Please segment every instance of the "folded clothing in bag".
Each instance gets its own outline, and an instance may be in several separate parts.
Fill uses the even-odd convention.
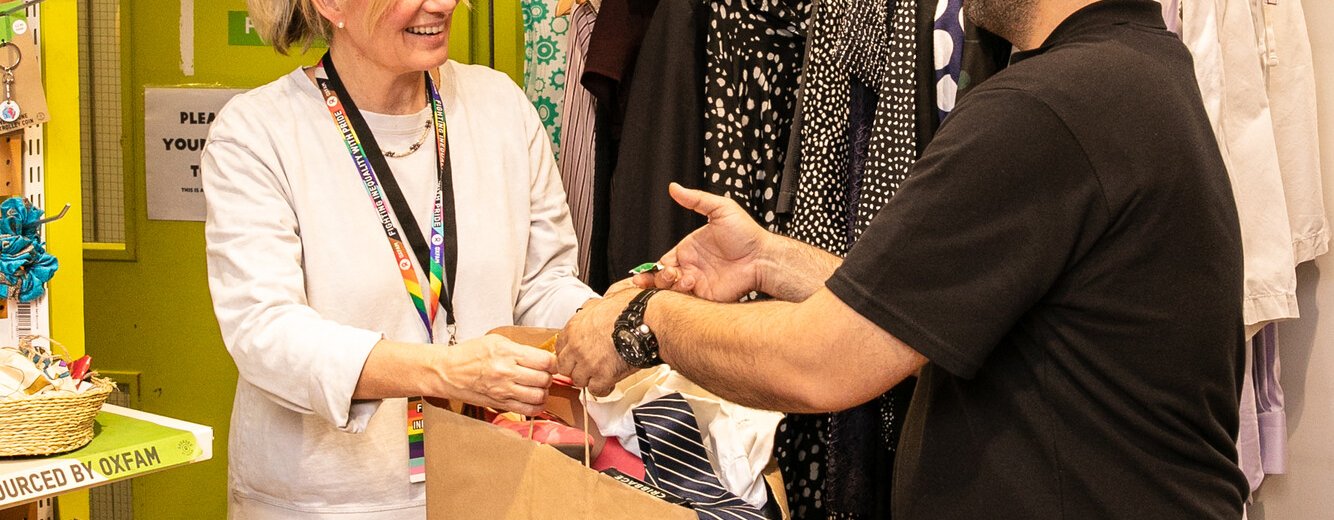
[[[679,393],[693,412],[708,460],[723,488],[755,507],[764,507],[769,500],[763,473],[773,456],[774,434],[778,423],[784,416],[780,413],[753,409],[732,403],[710,393],[664,365],[653,369],[642,371],[621,382],[607,397],[590,397],[586,404],[587,412],[604,437],[617,439],[625,449],[636,456],[643,457],[635,417],[635,409],[669,395]]]
[[[553,445],[576,445],[581,447],[586,444],[590,445],[594,442],[591,437],[581,430],[555,421],[542,419],[516,419],[513,414],[498,414],[491,422],[539,443]]]
[[[582,430],[552,420],[540,419],[527,419],[512,413],[504,413],[495,416],[491,423],[518,434],[523,438],[528,438],[536,442],[554,447],[559,451],[577,460],[582,460],[586,450],[591,450],[595,440]]]
[[[640,458],[622,447],[618,439],[612,437],[606,439],[605,445],[597,458],[593,460],[591,466],[595,471],[604,472],[611,470],[616,470],[623,474],[641,481],[645,479],[645,469],[644,464]]]
[[[760,506],[751,505],[723,487],[707,456],[698,423],[691,407],[680,393],[672,393],[639,406],[633,412],[639,444],[646,470],[646,482],[687,501],[697,511],[700,520],[765,520],[769,518]]]
[[[553,384],[547,411],[569,426],[581,427],[584,408],[596,426],[587,431],[595,439],[592,454],[594,469],[614,467],[630,475],[653,482],[655,476],[646,473],[634,409],[666,397],[683,400],[696,424],[691,425],[701,437],[691,444],[702,444],[708,467],[726,492],[739,498],[747,506],[766,508],[770,496],[764,474],[773,457],[774,433],[783,414],[744,407],[725,400],[700,387],[666,366],[641,371],[621,382],[611,394],[602,398],[590,397],[585,401],[562,384]],[[554,350],[556,330],[525,327],[501,327],[490,331],[516,342],[547,350]],[[747,518],[749,513],[739,513],[736,518]],[[521,436],[528,436],[525,422]]]

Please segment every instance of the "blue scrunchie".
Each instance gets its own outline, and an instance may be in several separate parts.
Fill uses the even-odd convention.
[[[46,252],[45,244],[38,236],[43,210],[32,206],[27,200],[21,197],[12,197],[0,203],[0,290],[5,295],[23,302],[31,302],[43,295],[45,285],[53,276],[58,267],[57,259]]]

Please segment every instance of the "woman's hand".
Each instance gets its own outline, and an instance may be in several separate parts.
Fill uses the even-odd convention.
[[[436,365],[441,387],[433,394],[483,406],[511,411],[526,415],[537,415],[543,410],[552,373],[556,371],[556,358],[552,353],[513,342],[499,335],[490,334],[445,348]]]

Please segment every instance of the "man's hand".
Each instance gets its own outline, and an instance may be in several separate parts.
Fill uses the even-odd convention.
[[[600,397],[609,394],[617,382],[637,371],[623,360],[612,343],[612,333],[616,319],[639,291],[632,289],[609,293],[605,298],[585,305],[567,324],[565,328],[559,335],[557,346],[558,372],[571,378],[575,387],[587,388],[593,395]]]
[[[634,279],[636,285],[646,288],[653,287],[672,290],[719,302],[734,302],[754,290],[758,290],[761,277],[757,261],[764,245],[771,235],[760,226],[734,201],[702,191],[687,189],[674,183],[669,188],[671,196],[682,206],[708,217],[708,223],[690,234],[659,260],[665,268],[658,272],[637,275]]]

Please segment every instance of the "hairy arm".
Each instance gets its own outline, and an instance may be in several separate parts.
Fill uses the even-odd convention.
[[[661,293],[651,300],[644,320],[659,337],[661,354],[665,362],[708,390],[742,405],[788,412],[809,413],[838,411],[861,404],[884,392],[919,369],[928,359],[854,311],[823,287],[798,303],[775,301],[738,304],[711,303],[677,293]],[[795,283],[790,288],[798,292],[807,286]]]
[[[842,259],[817,247],[786,237],[770,234],[767,238],[765,249],[760,256],[757,272],[759,291],[786,302],[800,302],[804,301],[823,288],[825,281],[829,279],[842,263]]]

